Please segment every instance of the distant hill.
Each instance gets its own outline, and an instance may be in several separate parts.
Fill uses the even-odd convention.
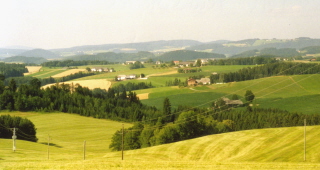
[[[148,51],[152,51],[164,49],[163,50],[170,48],[180,48],[192,46],[202,44],[201,42],[192,40],[172,40],[166,41],[162,40],[160,41],[145,42],[137,43],[116,44],[92,45],[80,46],[78,46],[69,48],[59,49],[55,49],[51,51],[58,52],[68,52],[89,51],[95,51],[102,50],[116,52],[124,52],[128,51],[129,52]]]
[[[116,53],[112,52],[100,53],[93,55],[78,55],[65,58],[66,59],[78,61],[81,60],[96,60],[114,62],[122,62],[136,60],[140,61],[144,61],[150,58],[150,59],[155,58],[155,55],[153,53],[141,51],[142,52],[132,53]]]
[[[303,48],[300,49],[301,53],[306,54],[316,54],[320,53],[320,46],[311,46]]]
[[[225,58],[227,57],[223,54],[210,53],[204,52],[199,52],[187,50],[176,50],[178,51],[173,51],[165,53],[154,59],[165,61],[170,61],[174,60],[183,61],[194,60],[204,58]]]
[[[7,62],[22,63],[29,63],[40,64],[47,61],[45,58],[39,57],[33,57],[17,56],[12,56],[14,57],[9,57],[2,60],[2,61]]]
[[[300,37],[302,38],[290,39],[251,39],[236,41],[231,41],[227,43],[223,44],[211,43],[201,44],[194,46],[186,48],[188,50],[210,50],[213,52],[228,55],[226,56],[231,56],[236,55],[240,53],[252,50],[260,50],[266,48],[275,48],[279,49],[286,48],[292,48],[297,50],[305,47],[312,46],[320,46],[320,39],[313,39],[305,37]]]
[[[22,49],[16,49],[4,48],[0,48],[0,57],[10,57],[16,55],[17,55],[26,51],[28,50]]]
[[[57,54],[48,50],[40,49],[34,49],[32,50],[26,51],[22,53],[19,54],[19,56],[34,57],[40,57],[48,59],[58,58],[61,57]]]

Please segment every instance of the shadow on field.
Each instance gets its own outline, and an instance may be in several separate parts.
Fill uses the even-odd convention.
[[[61,148],[63,147],[53,143],[50,143],[50,147],[51,146],[59,148]],[[41,144],[48,145],[48,143],[44,142],[39,143]]]

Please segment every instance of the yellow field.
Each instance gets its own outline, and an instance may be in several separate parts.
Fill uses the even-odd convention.
[[[140,100],[143,100],[148,99],[149,93],[145,93],[141,94],[137,94],[137,98],[138,96]]]
[[[60,113],[13,112],[0,112],[0,114],[7,114],[29,118],[35,124],[37,131],[38,143],[32,142],[17,140],[17,152],[12,152],[12,139],[0,139],[0,169],[10,170],[15,169],[115,169],[142,170],[157,170],[165,169],[173,170],[178,169],[199,170],[224,169],[299,169],[307,170],[320,169],[320,126],[308,126],[306,130],[307,134],[306,137],[306,161],[304,161],[304,127],[274,128],[242,131],[211,135],[183,141],[141,149],[124,151],[124,160],[121,160],[121,152],[111,152],[108,147],[111,141],[111,137],[115,131],[121,129],[122,123],[118,122],[101,119],[97,119],[80,116],[74,114]],[[50,135],[50,152],[48,161],[48,135]],[[84,154],[83,150],[84,140],[86,141],[86,156],[84,161]],[[124,123],[126,128],[132,125]]]
[[[75,84],[73,85],[79,84],[84,87],[89,87],[87,88],[91,89],[97,88],[104,89],[108,90],[110,88],[111,84],[111,82],[106,80],[107,79],[95,79],[91,80],[84,80],[74,81],[62,82],[65,84]],[[50,86],[54,85],[56,84],[48,84],[42,87],[45,88]]]
[[[26,66],[27,70],[28,68],[28,73],[24,73],[24,75],[27,75],[38,72],[42,67],[43,66]]]
[[[66,71],[55,75],[51,77],[55,78],[67,76],[71,74],[77,73],[81,71],[85,71],[87,69],[70,69]]]

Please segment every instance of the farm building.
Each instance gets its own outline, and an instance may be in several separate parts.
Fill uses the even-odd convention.
[[[202,78],[195,81],[198,83],[203,84],[205,85],[206,84],[211,84],[210,79],[211,78]]]
[[[240,106],[244,105],[242,104],[244,103],[240,100],[231,100],[228,98],[224,98],[226,97],[222,98],[226,103],[226,105],[233,107]]]
[[[188,80],[188,86],[193,86],[197,84],[196,80],[192,78],[191,78],[189,79]]]

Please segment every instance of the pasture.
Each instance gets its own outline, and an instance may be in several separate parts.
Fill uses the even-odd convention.
[[[13,112],[1,112],[1,114],[7,114],[26,117],[34,123],[37,129],[37,136],[39,139],[38,143],[17,140],[17,148],[16,153],[12,151],[12,139],[0,139],[0,169],[136,169],[223,169],[319,169],[320,167],[320,126],[308,126],[306,130],[307,134],[307,138],[306,161],[304,161],[304,127],[279,128],[252,130],[226,133],[206,136],[189,140],[142,149],[125,151],[123,162],[121,159],[121,152],[111,152],[108,148],[112,136],[115,131],[121,129],[122,123],[111,121],[78,116],[73,114],[57,113]],[[86,159],[83,161],[83,147],[84,139],[86,142]],[[50,137],[49,160],[48,159],[48,134]],[[125,123],[125,128],[132,125]]]
[[[256,107],[271,108],[278,108],[294,112],[311,113],[320,113],[320,107],[314,104],[320,99],[320,75],[316,74],[310,75],[279,76],[239,82],[234,82],[223,84],[216,84],[184,88],[172,87],[165,87],[152,89],[138,90],[136,92],[137,94],[144,93],[149,93],[149,96],[147,100],[142,100],[142,103],[155,106],[160,109],[162,108],[162,104],[165,97],[169,97],[172,107],[177,107],[178,105],[199,106],[207,107],[214,101],[223,96],[230,98],[233,94],[237,94],[240,98],[240,100],[244,101],[244,95],[247,90],[252,90],[255,96],[255,100],[254,103],[260,105]]]

